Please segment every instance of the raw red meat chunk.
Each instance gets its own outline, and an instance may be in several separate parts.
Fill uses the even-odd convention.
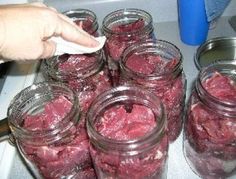
[[[66,74],[71,73],[78,71],[78,72],[84,69],[91,68],[97,60],[95,56],[93,54],[79,55],[80,54],[72,55],[67,55],[67,54],[59,57],[60,59],[60,64],[59,62],[58,67],[59,71]],[[83,72],[86,73],[87,71]]]
[[[177,59],[166,59],[158,55],[153,54],[148,54],[138,55],[134,54],[129,57],[125,63],[125,66],[138,75],[144,76],[144,78],[140,78],[138,77],[134,79],[130,78],[124,73],[121,78],[121,83],[134,83],[143,86],[152,91],[159,97],[160,97],[165,107],[167,115],[168,127],[168,135],[170,141],[174,141],[179,135],[181,131],[182,127],[182,121],[184,105],[185,95],[185,77],[183,72],[179,74],[174,80],[172,72],[175,68],[179,62]],[[159,77],[163,78],[149,79],[150,76]]]
[[[193,93],[190,100],[190,105],[188,109],[187,118],[185,133],[186,138],[189,145],[185,145],[187,155],[192,164],[202,176],[209,175],[217,177],[225,177],[234,171],[236,171],[236,117],[229,117],[221,115],[215,110],[210,109],[210,108],[200,101],[196,93]],[[215,72],[214,75],[209,78],[202,83],[204,88],[208,93],[216,98],[221,101],[226,101],[236,105],[236,83],[228,76]]]
[[[45,105],[44,110],[44,112],[39,114],[33,115],[26,115],[24,121],[24,128],[26,128],[29,130],[35,131],[39,131],[48,129],[53,128],[70,112],[71,108],[72,105],[70,101],[67,100],[64,96],[60,96],[60,97],[49,103]]]
[[[30,145],[27,143],[22,142],[21,145],[23,152],[38,168],[40,172],[44,178],[53,179],[60,178],[77,175],[81,173],[83,177],[79,177],[80,179],[95,178],[95,172],[92,165],[92,162],[89,151],[89,143],[87,134],[84,125],[85,122],[80,120],[78,125],[74,125],[70,122],[71,123],[70,132],[71,136],[67,137],[66,136],[60,141],[56,141],[50,144],[45,143],[46,137],[42,137],[38,136],[36,141],[44,144],[36,145]],[[23,128],[33,131],[40,131],[42,132],[46,130],[55,128],[71,110],[72,104],[63,96],[61,96],[45,105],[44,109],[41,113],[34,115],[27,115],[24,120]],[[58,136],[63,135],[64,130],[61,130]]]
[[[92,18],[86,17],[88,18],[74,20],[75,24],[76,24],[80,27],[85,31],[89,33],[91,35],[98,36],[97,29],[94,29],[93,24],[94,26],[94,20]]]
[[[121,32],[121,33],[125,32],[129,32],[141,29],[142,28],[145,26],[145,23],[143,19],[139,19],[133,22],[130,22],[126,24],[122,24],[115,26],[112,27],[112,30],[115,32]]]
[[[95,166],[98,178],[121,178],[119,179],[134,178],[138,179],[145,178],[161,178],[164,174],[168,148],[168,139],[166,134],[155,146],[140,154],[135,155],[131,156],[123,155],[117,151],[113,153],[105,152],[91,145],[90,150],[91,155]],[[102,135],[108,138],[116,141],[120,141],[136,139],[146,135],[153,130],[156,125],[155,117],[152,111],[148,108],[142,105],[134,104],[133,105],[127,104],[130,106],[119,105],[112,107],[106,111],[99,121],[95,125],[96,130]]]
[[[187,158],[190,162],[188,163],[192,166],[190,167],[195,170],[202,178],[211,179],[217,179],[221,178],[224,179],[231,175],[232,175],[233,171],[235,171],[235,160],[229,161],[230,160],[225,160],[219,157],[217,157],[211,154],[206,152],[202,153],[199,153],[193,149],[189,143],[185,142],[185,154]]]
[[[141,36],[144,34],[138,35],[134,33],[145,27],[145,21],[142,19],[140,19],[133,22],[129,22],[128,24],[123,24],[115,25],[109,28],[114,32],[117,33],[108,37],[105,47],[106,48],[106,52],[108,53],[110,58],[112,58],[112,60],[117,61],[119,60],[125,48],[131,44],[136,42],[144,38],[144,37]],[[149,38],[149,34],[148,33],[146,38]],[[130,32],[129,34],[127,33]]]
[[[153,112],[149,108],[139,105],[134,105],[132,111],[132,113],[127,113],[126,109],[122,106],[118,106],[111,108],[105,112],[103,118],[101,119],[101,123],[97,124],[97,131],[103,135],[113,139],[120,140],[127,140],[137,138],[143,136],[147,133],[151,131],[156,125],[156,123]]]
[[[220,73],[216,72],[212,78],[205,80],[207,81],[203,84],[205,89],[213,96],[221,100],[227,101],[231,102],[236,103],[236,82],[234,81],[230,78],[226,76],[221,75]]]
[[[98,62],[94,54],[87,54],[85,55],[69,55],[61,56],[60,59],[61,60],[58,66],[58,69],[63,76],[65,76],[65,77],[64,81],[74,90],[79,93],[78,94],[79,100],[81,108],[83,112],[86,112],[91,103],[94,99],[97,96],[104,91],[110,88],[111,86],[110,80],[108,75],[108,71],[105,65],[102,69],[97,71],[99,72],[96,73],[92,71],[94,71],[94,67]]]
[[[143,29],[146,27],[145,20],[141,18],[137,20],[132,22],[128,22],[125,24],[114,24],[113,23],[111,27],[108,28],[114,33],[107,35],[107,40],[105,44],[104,51],[107,59],[110,75],[111,73],[112,85],[117,87],[119,78],[120,73],[119,69],[119,65],[118,63],[124,50],[130,45],[140,41],[141,40],[153,38],[152,37],[153,34],[148,34],[151,32],[143,32]],[[138,33],[141,31],[142,33]]]
[[[87,19],[79,20],[81,19],[75,20],[74,21],[78,26],[82,27],[83,30],[88,31],[90,29],[91,29],[93,23],[92,19],[86,18]]]
[[[128,58],[126,62],[126,66],[136,73],[139,73],[147,75],[152,74],[157,74],[159,75],[169,73],[175,68],[179,61],[176,59],[165,59],[165,58],[158,55],[146,54],[141,55],[133,54]]]

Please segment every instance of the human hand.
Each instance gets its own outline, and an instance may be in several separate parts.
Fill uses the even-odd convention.
[[[98,45],[98,42],[91,36],[76,25],[67,17],[62,14],[58,13],[55,9],[47,7],[47,6],[41,3],[32,3],[30,4],[6,5],[0,6],[0,56],[5,59],[14,60],[30,60],[35,59],[48,58],[54,55],[56,47],[56,44],[49,39],[54,36],[60,36],[65,40],[89,47],[94,47]]]

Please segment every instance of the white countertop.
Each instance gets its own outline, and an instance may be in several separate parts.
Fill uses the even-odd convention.
[[[188,99],[191,86],[192,82],[197,77],[198,71],[194,63],[194,54],[198,46],[190,46],[183,44],[180,40],[178,30],[178,26],[177,22],[164,22],[162,23],[155,24],[155,32],[157,39],[161,39],[169,41],[176,45],[181,51],[183,55],[183,65],[184,69],[187,79],[187,99]],[[32,178],[13,147],[5,142],[0,144],[0,171],[1,179],[30,179]],[[167,179],[199,179],[198,175],[195,175],[187,164],[184,158],[182,150],[182,133],[174,143],[170,144],[169,153],[168,166],[168,170]],[[26,66],[24,72],[25,76],[10,75],[7,79],[6,84],[3,89],[3,95],[0,96],[0,119],[5,117],[6,112],[9,100],[14,94],[30,84],[34,81],[35,74],[30,72],[35,71]],[[213,37],[232,36],[236,36],[236,34],[233,30],[228,23],[228,17],[222,17],[217,23],[215,28],[209,31],[208,39]],[[24,67],[21,65],[16,65],[12,71],[15,72]]]

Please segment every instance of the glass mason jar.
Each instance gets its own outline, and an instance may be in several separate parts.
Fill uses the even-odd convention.
[[[209,66],[201,70],[195,83],[195,87],[192,91],[188,104],[186,117],[186,121],[184,129],[184,152],[188,163],[194,172],[195,172],[200,176],[204,178],[224,178],[235,175],[236,169],[236,65],[232,63],[217,63]]]
[[[152,93],[140,88],[133,86],[119,86],[105,92],[97,97],[92,104],[87,114],[87,129],[90,140],[90,152],[98,178],[102,179],[111,178],[127,179],[128,178],[142,179],[155,178],[166,178],[166,167],[168,152],[168,138],[166,134],[166,120],[163,106],[160,100]]]
[[[88,176],[95,179],[95,174],[89,152],[89,142],[83,127],[81,127],[80,109],[78,105],[78,99],[74,92],[62,84],[41,82],[24,89],[14,97],[8,109],[8,121],[14,139],[19,152],[23,157],[36,178],[69,178],[84,177]]]
[[[73,9],[75,10],[70,10],[63,13],[75,22],[78,26],[82,27],[82,29],[89,33],[91,35],[96,36],[100,35],[98,33],[98,25],[97,18],[95,13],[87,9]]]
[[[129,9],[123,9],[114,11],[109,14],[103,19],[102,28],[102,32],[107,38],[106,45],[105,43],[104,50],[105,54],[108,64],[112,78],[113,84],[115,87],[117,84],[117,79],[119,76],[119,67],[118,63],[125,48],[130,45],[143,39],[154,38],[152,19],[152,16],[148,12],[138,9],[127,8]]]
[[[70,88],[77,92],[79,99],[80,106],[83,113],[87,113],[86,112],[89,106],[96,96],[103,92],[111,87],[111,85],[107,67],[101,51],[94,53],[90,54],[76,55],[69,55],[67,54],[59,56],[54,57],[50,59],[45,60],[43,67],[44,76],[46,76],[46,79],[57,81],[68,84]]]
[[[186,82],[185,75],[183,71],[182,64],[182,55],[179,49],[174,45],[169,42],[161,40],[146,40],[132,45],[125,49],[120,64],[121,73],[120,84],[133,84],[141,86],[151,91],[159,97],[160,97],[165,107],[167,115],[168,131],[169,140],[174,141],[179,135],[182,129],[183,118],[185,102]]]

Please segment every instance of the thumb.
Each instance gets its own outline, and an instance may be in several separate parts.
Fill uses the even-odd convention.
[[[89,47],[95,47],[99,45],[99,42],[96,41],[93,36],[92,36],[80,28],[66,21],[60,17],[60,22],[55,31],[56,31],[54,35],[58,36],[58,35],[62,37],[64,39],[68,41],[72,42]]]

